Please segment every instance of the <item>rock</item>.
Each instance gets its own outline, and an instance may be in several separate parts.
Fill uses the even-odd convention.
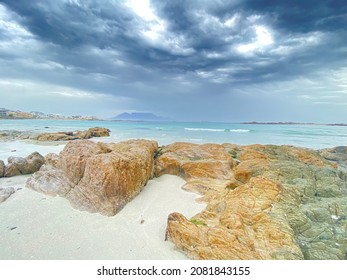
[[[33,135],[35,135],[35,132],[31,131],[25,131],[7,130],[1,130],[0,133],[0,141],[11,141],[19,139],[20,140],[28,139]]]
[[[41,134],[37,136],[36,140],[41,141],[66,141],[80,139],[76,136],[71,135],[71,133],[67,132],[59,132],[57,133],[47,133]]]
[[[222,172],[216,177],[219,171],[196,164],[196,170],[191,171],[190,168],[194,168],[194,161],[184,159],[185,149],[191,154],[192,146],[186,145],[180,150],[164,147],[158,159],[156,171],[160,174],[167,172],[172,172],[186,178],[187,182],[184,188],[199,193],[204,196],[199,200],[207,203],[207,208],[189,220],[177,212],[169,215],[166,236],[192,259],[345,259],[347,254],[347,164],[346,147],[340,147],[318,151],[289,146],[261,145],[240,146],[232,144],[223,144],[225,151],[232,157],[234,162],[227,176]],[[189,162],[188,168],[184,169],[186,162]],[[238,159],[240,164],[234,164]],[[223,161],[215,160],[221,164]]]
[[[232,167],[236,165],[236,163],[222,145],[214,144],[208,144],[200,145],[188,143],[175,143],[165,147],[161,150],[161,154],[156,161],[156,175],[167,174],[179,175],[186,179],[199,177],[200,178],[209,178],[230,179]]]
[[[4,176],[5,166],[4,162],[1,160],[0,161],[0,178]]]
[[[206,203],[206,208],[189,219],[178,213],[170,214],[167,221],[166,238],[193,259],[345,259],[347,254],[347,148],[339,147],[317,151],[290,146],[260,145],[241,146],[232,144],[209,144],[199,145],[187,143],[174,143],[158,149],[156,141],[135,140],[114,144],[97,143],[85,140],[76,140],[68,143],[59,155],[52,154],[46,155],[45,164],[27,182],[28,187],[47,194],[65,196],[75,208],[108,215],[114,215],[129,201],[142,190],[148,179],[155,175],[172,174],[181,176],[187,181],[183,188],[201,194],[199,201]]]
[[[75,186],[68,178],[64,172],[60,169],[58,169],[48,164],[44,164],[38,172],[34,173],[27,181],[26,186],[36,191],[52,196],[64,196]]]
[[[5,167],[4,177],[10,177],[20,175],[31,174],[39,170],[42,165],[43,165],[45,160],[44,157],[37,152],[35,152],[26,157],[27,158],[15,157],[9,157],[8,159],[8,163]]]
[[[0,203],[4,202],[6,200],[14,193],[15,193],[15,189],[12,187],[8,187],[10,188],[0,188]]]
[[[98,127],[94,127],[87,130],[88,131],[77,132],[76,135],[79,139],[89,139],[93,137],[105,137],[110,136],[110,130],[105,128]]]
[[[58,157],[48,156],[49,159],[45,165],[27,181],[27,187],[31,188],[38,191],[52,195],[59,195],[67,198],[73,207],[80,210],[86,210],[92,212],[97,212],[106,215],[114,215],[123,208],[125,204],[140,192],[147,182],[153,176],[154,166],[154,154],[157,149],[157,143],[153,141],[141,140],[131,140],[115,144],[109,144],[97,143],[86,140],[80,140],[68,143]]]
[[[67,141],[80,139],[89,139],[93,137],[105,137],[110,135],[110,130],[105,128],[98,127],[94,127],[89,129],[85,131],[69,132],[45,133],[38,135],[35,139],[39,141]]]
[[[329,161],[336,162],[342,165],[346,166],[347,162],[347,146],[340,146],[336,147],[327,149],[320,150],[319,152],[322,157]]]
[[[194,259],[302,259],[303,255],[294,237],[293,231],[285,220],[281,219],[274,219],[272,215],[283,216],[284,213],[279,210],[274,211],[274,205],[278,202],[281,189],[280,184],[268,180],[262,177],[254,177],[246,184],[211,201],[207,209],[197,215],[189,221],[181,215],[177,213],[171,214],[168,219],[167,238],[175,243],[177,247],[187,253],[188,256]],[[219,205],[222,198],[224,206]]]
[[[235,174],[234,175],[236,180],[246,183],[251,177],[255,176],[262,175],[267,168],[268,170],[268,162],[267,160],[262,158],[257,158],[259,159],[250,159],[245,161],[241,161],[241,163],[237,165],[235,169],[234,170]]]

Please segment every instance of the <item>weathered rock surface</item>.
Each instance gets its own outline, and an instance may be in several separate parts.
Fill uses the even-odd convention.
[[[5,169],[5,165],[3,161],[1,159],[0,162],[0,178],[3,177]]]
[[[207,203],[206,209],[189,220],[178,213],[174,213],[169,216],[166,237],[173,242],[190,257],[196,259],[347,259],[347,195],[346,178],[347,148],[343,147],[318,151],[288,146],[261,145],[239,146],[231,144],[219,145],[218,152],[221,147],[234,159],[228,172],[216,164],[206,174],[222,173],[205,179],[200,164],[190,161],[188,177],[183,167],[188,159],[183,157],[185,149],[189,147],[189,154],[201,154],[206,146],[179,144],[180,149],[174,144],[163,148],[157,160],[156,174],[162,174],[166,171],[183,176],[187,181],[185,188],[195,191],[203,195],[201,200]],[[207,160],[200,156],[199,161]]]
[[[39,170],[42,165],[43,165],[45,160],[43,156],[37,152],[34,152],[25,158],[19,157],[9,157],[8,160],[8,164],[2,169],[4,169],[3,174],[4,177],[10,177],[20,175],[31,174]]]
[[[81,139],[89,139],[93,137],[105,137],[111,135],[109,134],[110,130],[109,129],[97,127],[93,127],[85,131],[70,132],[66,132],[48,133],[41,134],[33,138],[39,141],[65,141]]]
[[[12,187],[8,187],[10,188],[0,188],[0,203],[4,202],[6,200],[14,193],[15,193],[15,189]]]
[[[27,181],[27,187],[51,195],[59,195],[67,198],[75,208],[92,212],[98,212],[105,215],[113,215],[123,208],[125,204],[140,192],[147,182],[153,176],[154,166],[154,155],[157,149],[157,143],[153,141],[139,140],[131,140],[115,144],[109,144],[97,143],[86,140],[69,142],[58,156],[51,154],[47,156],[47,163]]]
[[[166,238],[193,259],[347,259],[347,147],[339,147],[317,151],[290,146],[260,145],[241,146],[232,144],[209,144],[199,145],[187,143],[176,143],[158,148],[156,142],[143,140],[135,140],[114,144],[106,144],[83,140],[70,142],[59,155],[51,154],[47,155],[45,165],[28,180],[27,186],[38,191],[51,195],[59,195],[67,198],[75,208],[110,215],[114,215],[130,200],[141,191],[149,178],[166,174],[178,175],[186,180],[185,189],[196,192],[202,195],[199,200],[207,204],[206,209],[189,219],[178,213],[169,214],[167,224]]]

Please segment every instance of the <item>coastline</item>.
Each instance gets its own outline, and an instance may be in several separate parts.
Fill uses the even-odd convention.
[[[158,149],[155,154],[155,179],[149,181],[146,187],[116,215],[110,218],[73,209],[65,199],[58,197],[49,197],[23,187],[28,176],[22,176],[0,179],[0,187],[13,188],[17,191],[0,205],[3,210],[0,218],[7,223],[2,228],[0,247],[5,248],[1,259],[118,259],[185,259],[189,258],[218,259],[325,259],[341,259],[347,247],[342,229],[346,224],[347,208],[345,201],[347,194],[345,181],[347,166],[343,147],[320,150],[305,149],[293,146],[259,145],[212,144],[172,143]],[[10,140],[7,153],[0,156],[24,154],[33,148],[45,155],[49,152],[59,153],[66,143],[54,142],[52,146]],[[100,142],[115,148],[111,138],[93,138],[90,142]],[[37,236],[45,242],[45,247],[36,249],[27,245],[34,244]],[[216,242],[214,250],[210,251],[203,242],[212,238]],[[90,246],[103,233],[107,236],[102,244]],[[334,229],[335,234],[321,236],[329,227]],[[196,204],[197,195],[181,190],[183,185],[185,190],[200,194],[198,201],[206,204]],[[257,250],[251,253],[246,248],[255,242]],[[18,236],[24,234],[26,242],[16,243]],[[110,246],[119,233],[118,245]],[[235,241],[233,236],[243,236],[243,241]],[[11,251],[17,247],[22,248],[17,255]],[[36,216],[32,230],[33,221],[27,218]],[[308,241],[319,238],[320,243]],[[168,241],[164,242],[165,228]],[[326,247],[324,253],[320,249],[321,245]],[[223,243],[234,245],[224,248]],[[199,236],[199,246],[194,236]],[[79,231],[72,230],[78,224]],[[61,223],[68,226],[62,230]],[[16,145],[15,151],[8,150]],[[138,239],[139,233],[145,239]],[[131,250],[124,244],[131,244]],[[172,208],[162,208],[171,204]],[[82,226],[79,221],[87,221]],[[36,229],[43,231],[41,236]],[[286,246],[281,245],[285,239]],[[159,219],[158,213],[163,214]],[[86,236],[83,232],[91,233]]]

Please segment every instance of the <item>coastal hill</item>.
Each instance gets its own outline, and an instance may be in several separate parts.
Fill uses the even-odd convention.
[[[159,116],[158,116],[152,113],[141,112],[137,112],[131,113],[123,112],[125,113],[120,114],[115,117],[111,118],[112,120],[129,121],[171,121],[169,120],[171,119]]]

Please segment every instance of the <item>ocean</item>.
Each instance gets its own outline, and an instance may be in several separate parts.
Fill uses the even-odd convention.
[[[83,130],[98,126],[107,128],[111,130],[111,137],[103,140],[109,142],[118,142],[123,140],[140,138],[156,140],[160,145],[164,145],[175,142],[188,142],[200,144],[205,143],[233,143],[242,145],[259,144],[293,145],[303,147],[318,149],[330,147],[347,145],[347,127],[343,126],[307,125],[282,125],[252,124],[205,122],[147,122],[103,121],[58,120],[0,120],[0,130],[14,130],[40,132],[51,132]]]

